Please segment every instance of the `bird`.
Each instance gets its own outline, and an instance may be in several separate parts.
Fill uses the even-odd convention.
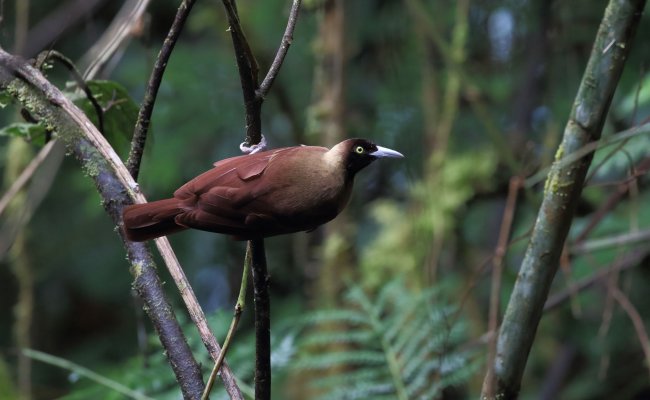
[[[195,229],[228,235],[237,240],[251,240],[304,231],[309,232],[335,218],[346,206],[350,197],[355,174],[379,158],[404,158],[401,153],[375,144],[368,140],[355,138],[342,141],[331,148],[316,146],[297,146],[281,148],[228,158],[214,163],[213,168],[199,175],[176,190],[171,198],[126,206],[123,211],[124,234],[131,241],[141,242],[189,229]]]

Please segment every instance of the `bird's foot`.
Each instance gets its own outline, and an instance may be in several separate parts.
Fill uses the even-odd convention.
[[[261,139],[260,143],[250,146],[245,142],[240,143],[240,149],[243,153],[248,154],[254,154],[261,151],[265,150],[267,145],[267,142],[264,136],[265,135],[261,135]]]

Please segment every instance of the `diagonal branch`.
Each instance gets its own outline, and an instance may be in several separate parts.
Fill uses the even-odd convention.
[[[482,398],[509,399],[517,397],[528,356],[549,290],[557,269],[562,249],[568,233],[576,204],[580,196],[593,153],[567,165],[561,165],[562,160],[586,145],[599,140],[608,109],[620,76],[646,0],[611,0],[606,10],[600,27],[560,145],[556,154],[556,159],[547,178],[542,202],[533,232],[499,332],[497,355],[493,365],[496,382],[492,382],[497,391],[490,392],[491,383],[484,383]]]
[[[257,91],[257,97],[263,99],[265,98],[277,76],[288,51],[293,39],[293,34],[297,20],[299,8],[300,8],[301,0],[293,0],[292,6],[290,11],[287,25],[279,48],[266,76]]]
[[[262,99],[258,97],[256,93],[259,87],[258,80],[259,67],[241,27],[236,5],[234,0],[222,0],[227,16],[238,68],[244,101],[246,124],[246,145],[251,146],[261,142],[261,111]]]
[[[287,27],[280,47],[275,57],[271,68],[261,88],[258,79],[259,67],[241,27],[235,0],[222,0],[227,15],[243,93],[246,121],[246,140],[245,144],[249,147],[258,144],[262,141],[261,122],[261,106],[266,95],[279,71],[291,42],[301,0],[294,0]],[[271,392],[270,331],[270,307],[269,284],[270,278],[268,273],[263,239],[249,241],[251,257],[254,292],[254,301],[256,346],[255,397],[263,400],[270,399]]]
[[[120,223],[120,216],[124,204],[130,203],[129,192],[120,180],[120,171],[111,164],[120,160],[115,153],[106,158],[100,152],[94,140],[104,140],[100,133],[81,111],[55,87],[48,82],[38,71],[20,59],[0,50],[0,87],[19,101],[33,117],[55,130],[61,140],[80,162],[87,172],[94,180],[106,210],[116,224]],[[131,243],[123,239],[132,265],[131,271],[134,276],[134,286],[145,302],[148,313],[160,338],[184,396],[188,398],[199,398],[204,385],[199,365],[194,359],[171,306],[164,296],[164,291],[155,271],[155,267],[151,253],[143,243]]]
[[[147,85],[142,104],[140,108],[132,140],[131,148],[126,166],[133,177],[137,182],[139,173],[140,165],[144,150],[146,139],[155,102],[159,88],[161,84],[163,75],[174,47],[192,8],[194,4],[195,0],[183,0],[177,11],[175,18],[159,53]]]
[[[87,171],[95,180],[100,190],[105,197],[104,204],[116,224],[121,225],[121,209],[125,203],[129,203],[133,200],[139,203],[147,202],[138,187],[116,153],[85,115],[66,98],[36,70],[19,59],[0,49],[0,87],[34,109],[29,111],[45,123],[56,127],[62,140],[80,157],[93,157],[89,162],[82,163]],[[218,358],[220,350],[219,346],[209,329],[204,315],[192,290],[179,277],[185,276],[166,238],[160,238],[156,243],[190,313],[192,319],[199,329],[203,341],[214,360]],[[178,377],[183,377],[194,382],[193,388],[199,391],[195,398],[200,398],[203,385],[200,372],[184,339],[180,327],[172,329],[178,334],[169,335],[160,328],[150,313],[167,354]],[[134,273],[136,289],[147,297],[151,290],[163,294],[162,289],[158,290],[155,286],[160,286],[149,251],[141,245],[125,241],[125,246],[130,255],[135,257],[130,259]],[[177,325],[172,309],[163,298],[145,297],[149,312],[158,313],[160,318],[171,326]],[[222,376],[228,393],[232,399],[243,399],[229,367],[225,364],[222,368]],[[41,100],[40,104],[33,102],[26,95],[32,92],[37,92],[35,96]],[[187,364],[192,365],[192,373],[176,370]],[[184,359],[191,359],[192,363],[180,362]],[[14,79],[17,75],[21,80]],[[143,287],[138,289],[140,283]],[[183,356],[176,355],[180,352]]]

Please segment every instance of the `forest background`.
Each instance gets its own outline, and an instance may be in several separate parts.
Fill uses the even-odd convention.
[[[349,137],[363,137],[407,155],[404,160],[376,163],[359,174],[349,208],[333,222],[315,232],[268,239],[266,246],[271,279],[273,392],[276,398],[399,398],[476,398],[481,390],[488,360],[495,278],[501,316],[507,305],[545,189],[545,178],[557,150],[607,2],[602,0],[542,1],[311,0],[303,3],[289,53],[261,113],[263,132],[272,147],[304,144],[329,146]],[[131,277],[123,248],[91,180],[61,148],[44,162],[16,207],[4,210],[0,222],[0,398],[118,398],[123,395],[84,377],[77,366],[57,367],[22,349],[31,348],[63,358],[153,398],[177,398],[180,392],[158,342],[131,291]],[[650,200],[645,188],[650,157],[648,130],[628,136],[619,134],[650,119],[649,22],[647,12],[642,19],[602,133],[609,145],[596,151],[523,378],[521,398],[643,398],[650,395],[647,327],[649,315]],[[221,1],[196,3],[171,57],[154,109],[150,138],[141,167],[139,185],[149,199],[162,198],[221,158],[237,155],[245,135],[241,88],[227,22]],[[2,3],[0,44],[8,51],[30,57],[53,48],[85,69],[91,57],[88,52],[116,16],[122,2],[37,0]],[[96,83],[107,120],[105,135],[124,159],[151,68],[179,5],[175,0],[152,2],[128,41],[97,76],[115,83]],[[212,233],[189,231],[169,238],[220,342],[226,333],[239,286],[246,245]],[[0,163],[4,193],[43,145],[44,130],[22,122],[15,104],[1,110]],[[242,25],[260,66],[268,68],[284,32],[290,1],[237,2]],[[254,355],[251,301],[227,358],[246,395],[251,393]],[[197,356],[209,372],[210,364],[173,284],[164,286]],[[68,70],[55,63],[44,72],[62,89],[71,79]],[[158,267],[162,280],[172,282],[164,268]],[[226,395],[220,386],[212,398]]]

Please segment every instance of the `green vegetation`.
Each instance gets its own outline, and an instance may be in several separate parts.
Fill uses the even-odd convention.
[[[351,201],[343,216],[317,231],[267,239],[266,248],[270,273],[273,399],[478,399],[489,359],[487,344],[492,272],[499,245],[505,244],[499,301],[504,315],[544,194],[565,195],[568,163],[549,169],[554,160],[566,160],[575,149],[560,142],[607,2],[603,0],[459,2],[416,0],[304,1],[289,53],[262,109],[262,128],[272,148],[299,144],[324,145],[341,136],[366,138],[405,154],[405,160],[372,165],[358,175]],[[124,249],[89,175],[96,176],[104,165],[88,165],[84,171],[71,156],[61,163],[48,157],[7,209],[0,208],[0,398],[119,399],[125,395],[80,375],[81,367],[138,394],[157,399],[178,399],[181,392],[158,339],[134,296]],[[643,331],[650,329],[649,265],[650,195],[647,189],[650,166],[650,74],[648,70],[650,18],[646,9],[603,127],[603,143],[594,154],[550,291],[550,308],[544,311],[524,374],[520,398],[636,399],[648,394],[650,364],[644,352]],[[245,138],[244,106],[228,25],[221,2],[197,2],[172,54],[157,98],[138,183],[149,200],[162,198],[218,160],[240,154],[239,145]],[[101,73],[86,83],[103,111],[104,136],[125,160],[148,76],[180,1],[152,1],[140,28]],[[246,244],[213,234],[189,230],[169,238],[220,344],[226,335],[239,287]],[[16,88],[0,92],[0,202],[22,169],[58,130],[43,98],[33,100]],[[237,1],[242,25],[264,76],[284,33],[290,0]],[[122,2],[97,1],[98,5],[39,50],[53,48],[72,60],[81,60],[115,16]],[[245,397],[252,398],[255,358],[251,291],[227,360]],[[167,270],[158,262],[158,272],[205,378],[213,366]],[[52,60],[43,73],[98,125],[96,110],[62,65]],[[25,50],[43,41],[35,27],[66,3],[53,0],[30,1]],[[15,1],[5,3],[0,26],[0,46],[12,54],[19,25]],[[498,243],[510,182],[514,176],[522,179],[508,243]],[[63,367],[24,356],[23,346],[70,361]],[[219,379],[210,398],[228,399]],[[16,97],[28,105],[38,122],[21,112]],[[619,292],[635,307],[636,315],[624,307]],[[591,75],[585,84],[597,85],[603,78]],[[342,6],[343,25],[334,16]],[[343,27],[342,42],[332,42]]]

